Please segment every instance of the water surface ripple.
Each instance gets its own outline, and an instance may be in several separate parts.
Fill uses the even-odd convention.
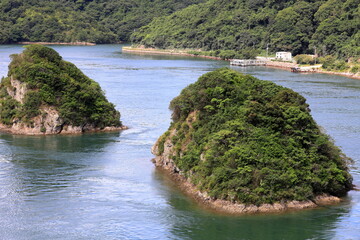
[[[204,73],[223,66],[228,66],[228,62],[192,58],[122,54],[120,45],[99,45],[95,46],[53,46],[65,59],[75,63],[82,71],[100,84],[110,101],[116,104],[122,115],[122,122],[131,128],[120,133],[86,134],[79,136],[47,136],[43,137],[0,135],[0,239],[199,239],[338,239],[360,239],[360,193],[352,190],[341,205],[319,209],[283,214],[232,217],[215,214],[202,209],[185,196],[163,175],[154,169],[150,147],[169,126],[171,114],[168,109],[169,101],[179,94],[182,88],[193,82]],[[360,185],[360,140],[360,81],[337,76],[318,74],[295,74],[287,71],[259,67],[233,68],[239,71],[252,74],[261,79],[269,80],[297,91],[306,97],[316,120],[350,158],[355,161],[352,171],[355,184]],[[10,54],[22,52],[22,47],[18,45],[1,45],[0,50],[0,76],[6,76]]]

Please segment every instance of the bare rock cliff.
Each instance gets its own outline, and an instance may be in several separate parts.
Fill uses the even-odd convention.
[[[154,144],[151,150],[152,153],[156,156],[153,160],[154,164],[158,167],[165,169],[171,173],[180,173],[180,170],[176,165],[172,159],[173,151],[173,145],[171,141],[171,139],[175,134],[176,136],[176,129],[174,129],[166,139],[163,145],[164,149],[162,153],[160,153],[159,148],[159,144],[161,144],[159,140]]]
[[[8,87],[7,90],[8,94],[17,101],[21,103],[21,104],[25,103],[22,101],[24,101],[25,95],[28,89],[27,88],[27,84],[15,79],[11,76],[10,79],[11,87]]]

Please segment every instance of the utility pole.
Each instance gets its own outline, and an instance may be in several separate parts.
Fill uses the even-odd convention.
[[[267,50],[266,56],[267,61],[268,59],[268,55],[269,43],[267,43],[266,52]]]

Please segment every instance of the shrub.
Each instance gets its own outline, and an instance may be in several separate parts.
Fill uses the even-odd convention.
[[[232,59],[236,58],[237,54],[236,51],[232,50],[221,50],[219,54],[219,57],[224,60]]]
[[[173,112],[173,122],[168,132],[176,129],[176,135],[172,137],[173,149],[173,159],[184,175],[189,177],[192,182],[212,197],[255,204],[270,203],[287,200],[311,200],[317,195],[325,193],[341,196],[352,188],[352,180],[341,152],[319,128],[311,116],[305,98],[290,89],[278,86],[271,82],[259,80],[249,75],[243,75],[227,68],[223,68],[206,74],[200,77],[198,81],[182,90],[181,94],[171,101],[170,108]],[[159,146],[159,155],[163,154],[164,145],[168,133],[162,136],[158,142]],[[193,120],[189,121],[190,116]]]
[[[30,119],[40,114],[39,108],[42,102],[41,95],[36,91],[30,91],[25,95],[23,107],[24,113],[27,119]]]
[[[360,66],[356,65],[357,66],[353,66],[350,71],[351,73],[355,74],[359,72],[360,72]]]
[[[80,126],[89,123],[101,128],[107,126],[121,126],[120,115],[113,104],[109,103],[99,85],[99,84],[87,77],[73,64],[62,60],[61,56],[54,49],[39,45],[32,45],[26,47],[22,54],[12,55],[12,61],[9,67],[9,76],[12,76],[25,83],[26,83],[29,89],[24,100],[24,104],[10,109],[18,112],[15,114],[11,112],[12,116],[17,115],[25,120],[28,120],[40,114],[39,107],[43,104],[50,105],[56,107],[66,124]],[[8,85],[9,77],[2,80],[0,94],[4,92],[5,85]],[[6,116],[2,119],[7,119],[10,115],[6,110]]]
[[[345,70],[349,68],[349,66],[344,60],[336,59],[335,57],[328,55],[328,56],[320,58],[319,59],[319,60],[322,64],[322,68],[326,69],[327,70],[334,70],[341,71]]]
[[[192,50],[187,52],[188,54],[197,55],[195,56],[201,55],[201,52],[200,51],[196,51]]]
[[[315,58],[309,55],[303,54],[301,54],[294,57],[294,58],[298,65],[299,64],[307,64],[314,65],[315,63]]]
[[[1,122],[6,125],[11,125],[12,123],[13,118],[15,117],[18,111],[17,110],[18,106],[19,108],[19,103],[15,100],[9,97],[3,98],[5,99],[0,100],[0,122]]]

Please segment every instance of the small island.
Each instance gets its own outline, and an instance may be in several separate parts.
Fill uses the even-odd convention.
[[[341,197],[353,188],[352,179],[347,166],[348,160],[340,150],[320,129],[310,114],[310,110],[305,98],[290,89],[279,86],[271,82],[259,80],[252,76],[242,74],[227,68],[222,68],[204,75],[196,82],[183,89],[180,95],[171,101],[172,119],[171,127],[158,139],[151,151],[156,156],[153,160],[156,166],[170,174],[184,191],[209,208],[226,213],[235,214],[270,212],[277,212],[294,209],[302,209],[337,203],[341,201]]]
[[[116,110],[114,105],[107,100],[99,84],[86,76],[73,64],[64,60],[56,51],[51,48],[40,45],[30,45],[25,47],[25,50],[20,54],[11,55],[12,60],[9,66],[8,76],[2,79],[0,85],[0,131],[8,132],[14,134],[34,135],[53,134],[67,134],[100,131],[113,131],[127,129],[122,124],[120,120],[120,113]]]

